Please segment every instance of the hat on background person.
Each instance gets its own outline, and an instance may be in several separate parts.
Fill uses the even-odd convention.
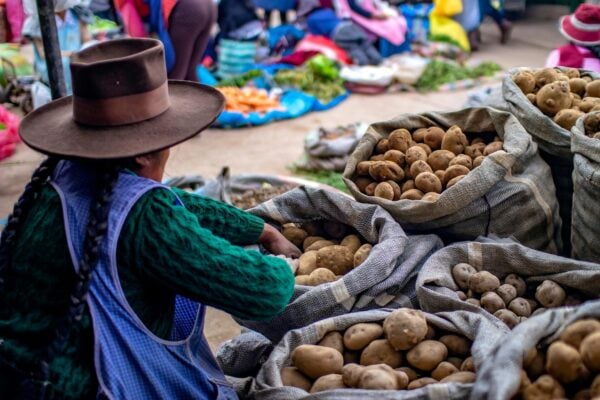
[[[586,3],[578,6],[575,13],[561,17],[559,24],[559,29],[561,33],[566,39],[575,44],[582,46],[593,46],[600,45],[600,6]]]
[[[224,107],[224,97],[214,88],[193,82],[168,80],[165,61],[164,48],[160,41],[153,39],[122,39],[105,42],[91,47],[72,55],[70,67],[72,77],[73,95],[56,100],[30,113],[22,120],[19,133],[25,143],[34,149],[46,154],[69,158],[100,159],[115,159],[131,157],[164,149],[182,142],[198,134],[215,120]]]

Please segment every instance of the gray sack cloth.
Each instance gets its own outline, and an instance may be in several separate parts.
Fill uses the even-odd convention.
[[[359,123],[346,126],[344,128],[355,131],[353,133],[333,139],[326,139],[322,137],[322,128],[311,131],[304,137],[304,148],[306,153],[313,157],[325,158],[332,157],[345,157],[352,153],[352,152],[367,129],[368,125],[363,123]]]
[[[587,318],[595,318],[600,319],[600,301],[586,302],[578,307],[566,307],[550,310],[531,318],[520,324],[502,340],[502,345],[497,347],[486,358],[478,371],[478,375],[470,399],[475,400],[500,400],[511,399],[518,391],[520,384],[520,373],[524,356],[528,351],[539,343],[547,344],[553,340],[570,324],[580,319]]]
[[[391,120],[371,125],[352,155],[344,172],[344,181],[356,199],[361,202],[379,204],[389,211],[406,231],[434,233],[440,235],[446,243],[467,240],[473,240],[480,236],[498,235],[502,237],[513,236],[523,244],[536,249],[556,253],[561,249],[560,229],[561,223],[558,212],[555,190],[548,165],[539,156],[536,145],[516,118],[508,113],[488,108],[474,108],[448,113],[405,114]],[[408,200],[392,201],[366,195],[360,192],[352,180],[358,163],[370,157],[377,142],[396,129],[401,128],[412,130],[424,127],[438,126],[446,129],[457,124],[465,133],[496,132],[504,141],[504,150],[493,153],[484,160],[481,166],[473,169],[467,176],[452,187],[444,191],[436,202]]]
[[[538,284],[547,279],[552,280],[567,289],[573,289],[591,298],[597,298],[600,286],[600,264],[583,262],[534,250],[507,239],[497,240],[482,237],[482,241],[458,243],[444,248],[428,259],[418,276],[417,291],[419,302],[423,310],[431,312],[462,310],[480,314],[497,324],[504,323],[483,309],[460,300],[455,292],[458,288],[452,276],[452,267],[459,263],[468,263],[478,270],[486,270],[502,278],[509,274],[514,273],[522,277],[528,285]]]
[[[349,158],[349,155],[337,157],[313,157],[305,153],[303,153],[299,159],[294,165],[297,168],[308,171],[328,171],[337,172],[341,173],[344,169],[347,162]]]
[[[584,117],[578,120],[576,125],[572,130],[572,138],[571,147],[574,157],[573,186],[573,203],[571,236],[572,256],[578,259],[595,262],[600,262],[600,140],[586,136],[584,126]],[[592,113],[588,115],[599,113]]]
[[[337,221],[351,226],[367,241],[375,245],[366,261],[337,281],[313,287],[296,285],[293,296],[288,305],[282,313],[270,320],[264,321],[237,321],[242,325],[261,333],[275,343],[279,341],[287,331],[305,326],[321,319],[348,313],[384,307],[394,308],[401,307],[413,307],[416,303],[415,283],[417,273],[427,258],[443,245],[436,235],[420,235],[408,237],[398,223],[382,208],[372,205],[358,203],[344,195],[329,191],[302,186],[264,203],[249,211],[269,222],[283,223],[322,220]]]
[[[562,227],[563,255],[570,255],[571,225],[571,218],[573,187],[572,173],[573,169],[573,157],[571,151],[571,133],[557,124],[531,103],[512,79],[512,75],[523,68],[510,69],[504,80],[502,87],[503,97],[508,105],[510,111],[521,123],[539,145],[541,156],[550,166],[557,193],[557,197],[560,209],[560,215],[563,223]],[[588,71],[580,70],[583,76],[599,77],[598,75]]]
[[[226,376],[230,377],[243,378],[251,376],[256,376],[260,368],[264,363],[273,349],[273,344],[265,337],[257,332],[243,329],[241,333],[234,338],[223,343],[219,346],[215,357],[221,369]]]
[[[375,310],[345,315],[320,321],[304,328],[289,332],[274,349],[252,385],[251,397],[260,400],[330,399],[341,400],[352,399],[421,400],[429,399],[434,400],[467,399],[473,384],[436,384],[413,390],[392,391],[347,389],[326,391],[310,395],[302,389],[283,386],[280,373],[281,368],[291,364],[290,355],[295,348],[303,344],[315,344],[328,332],[337,330],[342,331],[357,323],[383,321],[393,310]],[[495,345],[509,330],[505,327],[498,327],[476,314],[460,311],[425,315],[431,325],[446,331],[463,335],[473,341],[472,354],[476,368],[478,368]]]

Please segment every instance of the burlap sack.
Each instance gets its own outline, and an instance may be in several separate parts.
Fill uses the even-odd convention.
[[[494,240],[486,238],[478,242],[467,242],[454,244],[439,251],[429,258],[419,274],[417,282],[417,295],[422,309],[431,312],[462,310],[480,314],[496,323],[502,323],[497,318],[483,309],[460,300],[455,292],[458,288],[452,276],[452,267],[460,262],[469,263],[478,270],[484,269],[501,278],[509,274],[514,273],[522,277],[529,286],[538,284],[547,279],[553,280],[566,289],[572,289],[592,298],[598,298],[600,285],[600,265],[557,256],[534,250],[509,240]]]
[[[572,256],[578,259],[600,263],[600,140],[586,136],[584,126],[585,116],[579,119],[572,131],[572,138],[571,147],[574,158],[573,182],[574,188],[571,236]]]
[[[563,223],[562,230],[562,238],[565,255],[570,255],[571,219],[573,184],[572,176],[573,168],[573,157],[571,151],[571,135],[569,131],[559,126],[549,117],[544,114],[535,106],[531,103],[512,79],[512,75],[523,68],[516,68],[509,71],[503,82],[503,97],[508,105],[510,111],[521,123],[538,144],[542,158],[548,163],[551,169],[560,209],[560,215]],[[597,75],[586,71],[581,71],[583,76],[597,77]]]
[[[439,234],[446,243],[464,240],[473,240],[478,237],[493,234],[503,237],[511,235],[527,246],[554,253],[558,252],[561,247],[560,230],[560,221],[554,186],[548,165],[538,155],[537,146],[520,123],[510,114],[489,108],[476,108],[448,113],[405,114],[391,120],[371,125],[351,156],[344,172],[345,183],[358,201],[382,205],[408,232],[423,232]],[[465,133],[496,132],[504,141],[504,149],[486,157],[482,165],[474,169],[463,179],[449,189],[444,191],[436,202],[404,200],[392,201],[366,195],[360,192],[352,180],[358,163],[369,158],[378,140],[387,136],[394,130],[400,128],[414,129],[433,126],[448,128],[453,125],[459,125]]]
[[[333,220],[352,226],[363,238],[374,245],[369,258],[359,267],[351,271],[338,281],[313,287],[297,285],[290,303],[282,313],[269,321],[238,321],[242,325],[261,333],[274,342],[278,342],[286,332],[328,317],[359,311],[384,307],[396,308],[401,306],[412,307],[416,302],[416,295],[414,285],[418,271],[429,256],[441,247],[442,243],[436,235],[420,235],[408,237],[397,222],[382,208],[372,205],[358,203],[346,196],[325,190],[300,187],[250,210],[250,212],[270,222],[282,223],[293,222],[304,222],[316,220]]]
[[[518,391],[520,383],[520,372],[522,368],[523,357],[528,351],[539,343],[548,343],[554,340],[566,326],[582,318],[600,318],[600,301],[586,302],[577,308],[568,307],[551,310],[531,318],[520,324],[509,334],[503,338],[502,344],[496,347],[485,359],[478,372],[477,380],[471,394],[470,400],[500,400],[511,399]]]
[[[260,400],[328,399],[362,399],[425,400],[467,399],[473,384],[435,384],[417,390],[389,391],[349,389],[326,391],[310,395],[302,389],[283,386],[280,373],[281,368],[291,364],[290,355],[295,348],[302,344],[315,344],[328,332],[337,330],[342,331],[357,323],[382,321],[391,313],[391,309],[360,312],[322,320],[304,328],[289,332],[274,349],[258,374],[252,386],[251,397]],[[459,311],[426,315],[429,323],[436,328],[463,335],[473,341],[472,354],[476,367],[479,367],[498,341],[508,332],[508,328],[495,326],[481,316],[471,313]]]

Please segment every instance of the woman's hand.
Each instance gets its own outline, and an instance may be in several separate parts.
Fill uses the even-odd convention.
[[[265,223],[264,229],[259,239],[259,243],[263,245],[271,254],[278,255],[282,255],[289,258],[297,258],[301,256],[301,252],[294,244],[289,241],[276,229],[270,225]]]
[[[372,13],[372,18],[374,19],[383,20],[388,19],[389,16],[388,15],[381,11],[376,11]]]

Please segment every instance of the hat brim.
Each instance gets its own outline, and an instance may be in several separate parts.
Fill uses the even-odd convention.
[[[171,107],[159,116],[138,123],[108,127],[95,127],[76,123],[73,118],[72,96],[61,98],[35,110],[22,120],[19,133],[24,142],[34,149],[49,155],[70,158],[99,159],[113,159],[126,158],[161,150],[182,142],[198,134],[214,122],[224,107],[225,99],[219,91],[211,87],[192,82],[168,80]]]
[[[600,32],[596,31],[583,31],[576,28],[572,23],[570,19],[570,15],[561,17],[559,24],[559,28],[560,32],[566,39],[575,44],[582,46],[594,46],[600,44]]]

